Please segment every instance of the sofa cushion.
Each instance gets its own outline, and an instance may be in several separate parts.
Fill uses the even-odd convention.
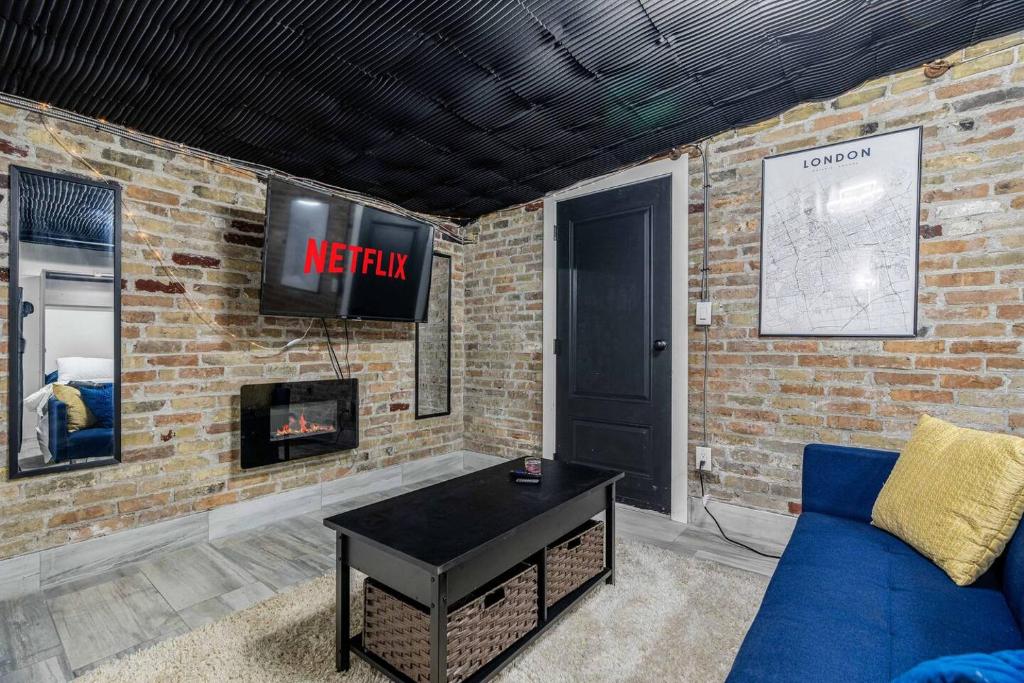
[[[1024,647],[1024,641],[1001,591],[998,574],[990,572],[971,587],[958,587],[935,565],[898,539],[865,523],[817,513],[804,513],[799,519],[791,539],[768,588],[757,617],[738,654],[729,680],[734,682],[811,680],[886,681],[924,660],[943,655]]]
[[[65,460],[93,457],[108,457],[113,455],[113,430],[108,428],[96,428],[79,430],[68,435],[66,451],[63,455]]]
[[[809,444],[804,448],[802,480],[802,505],[804,511],[822,513],[866,522],[870,521],[872,508],[879,493],[889,476],[899,454],[891,451],[822,444]]]
[[[114,408],[113,403],[113,384],[109,383],[100,384],[82,383],[75,382],[70,385],[79,390],[82,400],[88,409],[95,417],[95,426],[102,428],[112,428]]]
[[[1024,641],[996,581],[988,581],[985,587],[974,585],[967,589],[953,587],[941,571],[930,581],[922,581],[928,588],[895,588],[890,591],[892,675],[898,675],[924,660],[948,655],[1024,647]],[[922,557],[923,562],[915,563],[920,567],[927,566],[934,569],[933,565]]]

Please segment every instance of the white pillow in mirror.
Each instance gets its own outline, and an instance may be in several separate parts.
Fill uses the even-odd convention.
[[[60,384],[75,381],[112,382],[114,373],[113,359],[82,357],[66,357],[57,359],[57,379]]]

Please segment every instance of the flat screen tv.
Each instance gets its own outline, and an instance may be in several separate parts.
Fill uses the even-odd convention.
[[[432,266],[433,226],[427,223],[313,190],[272,177],[268,182],[260,307],[261,314],[279,316],[366,319],[425,322]]]

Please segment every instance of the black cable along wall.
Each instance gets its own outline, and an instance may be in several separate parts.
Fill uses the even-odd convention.
[[[1024,27],[1022,0],[522,0],[518,1],[368,0],[12,0],[0,4],[0,91],[49,103],[174,141],[388,199],[413,210],[468,218],[526,200],[730,128],[762,120],[803,101],[833,97],[868,79],[922,63],[971,44]]]

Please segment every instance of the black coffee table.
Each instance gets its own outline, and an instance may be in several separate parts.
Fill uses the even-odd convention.
[[[523,465],[523,460],[514,460],[325,519],[323,523],[337,533],[337,558],[336,668],[340,672],[350,668],[350,650],[395,681],[410,681],[408,677],[363,648],[361,634],[350,638],[350,568],[355,568],[430,609],[431,683],[445,683],[447,675],[447,606],[459,600],[522,561],[532,561],[538,564],[538,626],[505,652],[466,680],[483,681],[492,677],[520,651],[553,624],[574,603],[603,582],[614,584],[614,519],[615,483],[623,477],[622,473],[547,460],[543,464],[543,482],[539,485],[518,485],[509,481],[508,472]],[[545,608],[544,548],[601,512],[605,511],[606,565],[605,570],[550,608]]]

